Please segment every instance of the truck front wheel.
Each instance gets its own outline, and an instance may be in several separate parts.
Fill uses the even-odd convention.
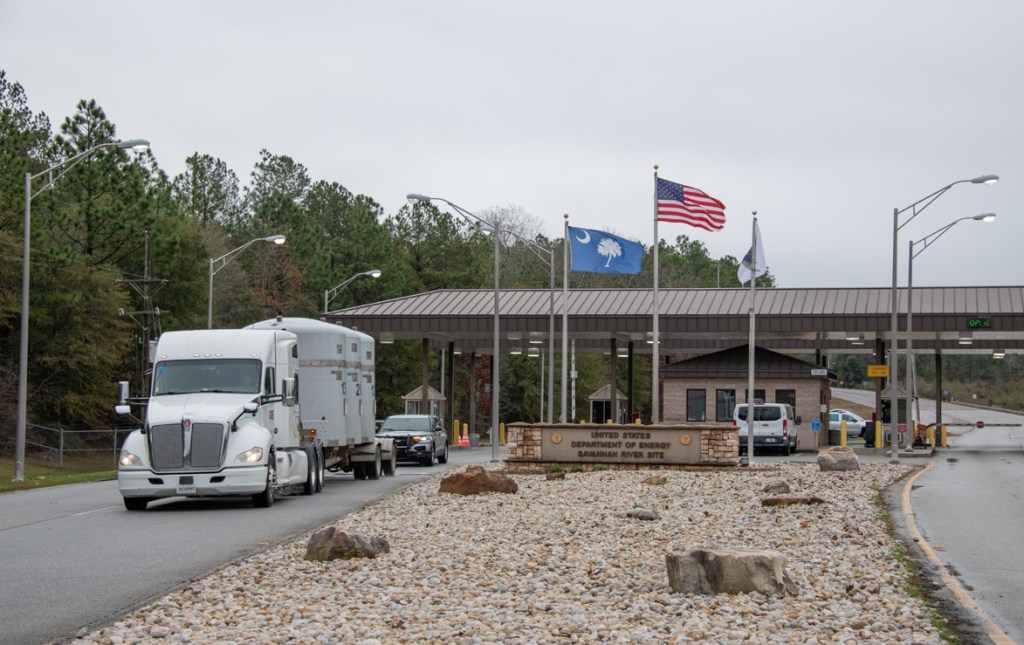
[[[267,470],[267,479],[265,491],[253,495],[252,499],[255,507],[262,508],[268,508],[272,506],[274,501],[274,483],[276,471],[276,455],[271,452]]]

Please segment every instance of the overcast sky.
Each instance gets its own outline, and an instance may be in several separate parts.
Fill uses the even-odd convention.
[[[1020,0],[804,2],[487,1],[261,2],[85,2],[65,0],[3,0],[0,4],[0,68],[24,87],[32,110],[46,112],[56,128],[84,97],[100,103],[121,138],[149,138],[160,166],[174,177],[194,151],[222,158],[246,184],[261,148],[296,159],[315,180],[331,180],[378,200],[388,214],[398,211],[410,191],[443,197],[471,211],[514,204],[540,219],[549,237],[562,237],[563,212],[573,225],[610,231],[650,245],[653,238],[653,165],[663,178],[700,188],[726,203],[726,229],[713,233],[679,224],[659,224],[662,239],[685,235],[704,242],[713,256],[742,256],[751,244],[751,211],[757,211],[769,266],[781,287],[890,286],[893,208],[903,208],[954,181],[994,172],[1002,178],[997,186],[957,185],[900,232],[900,282],[905,285],[907,245],[958,218],[995,211],[994,223],[962,222],[914,262],[916,286],[1022,284],[1024,229],[1024,4]]]

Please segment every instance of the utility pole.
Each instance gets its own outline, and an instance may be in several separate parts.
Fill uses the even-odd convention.
[[[150,253],[151,231],[146,228],[145,237],[144,277],[140,279],[124,279],[119,281],[132,287],[142,298],[143,305],[141,310],[131,311],[119,310],[119,315],[129,317],[141,328],[136,338],[137,342],[138,372],[140,376],[138,392],[144,396],[148,391],[148,376],[150,372],[150,341],[159,336],[160,332],[160,309],[152,304],[153,296],[170,281],[166,279],[155,279],[150,276]]]

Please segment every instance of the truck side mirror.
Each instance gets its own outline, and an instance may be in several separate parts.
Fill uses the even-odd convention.
[[[129,397],[129,381],[118,381],[118,404],[125,404]],[[128,414],[124,413],[118,412],[118,414]]]
[[[282,381],[282,394],[284,405],[289,406],[294,406],[296,402],[296,382],[294,378],[284,378]]]
[[[797,416],[795,419],[795,424],[799,426],[802,422],[802,420],[800,416]]]
[[[126,404],[121,404],[116,406],[115,407],[115,411],[117,415],[124,416],[130,416],[131,412],[130,406]]]

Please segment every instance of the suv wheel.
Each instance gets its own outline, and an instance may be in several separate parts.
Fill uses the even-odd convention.
[[[444,446],[442,454],[438,458],[438,463],[443,464],[448,463],[449,450],[447,441]]]
[[[432,467],[434,462],[435,454],[435,448],[432,444],[427,452],[427,455],[422,462],[423,466],[428,467]]]

